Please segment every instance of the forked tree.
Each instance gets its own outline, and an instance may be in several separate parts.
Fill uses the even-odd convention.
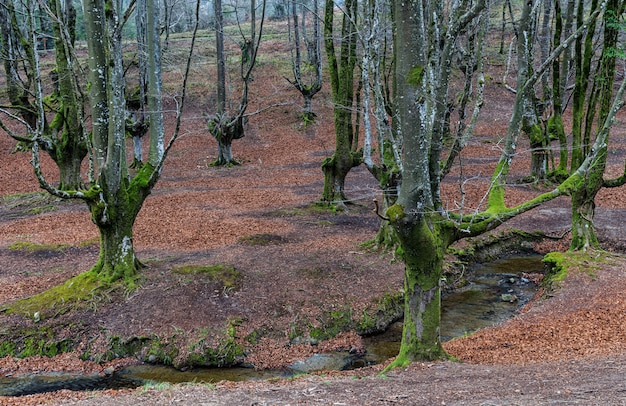
[[[626,6],[624,0],[608,0],[605,4],[606,9],[602,27],[595,31],[595,25],[591,24],[589,29],[575,48],[577,67],[576,71],[575,88],[582,87],[582,91],[574,90],[572,123],[574,144],[572,154],[572,171],[584,172],[584,176],[580,178],[577,186],[571,194],[572,208],[572,237],[571,248],[579,250],[598,249],[599,245],[593,221],[596,207],[595,199],[601,188],[618,187],[626,184],[626,169],[623,175],[613,179],[605,179],[604,175],[607,164],[610,130],[614,117],[613,106],[614,90],[618,57],[624,58],[623,45],[620,41],[620,30],[623,36],[623,16]],[[592,1],[591,14],[603,6]],[[581,11],[576,19],[579,26],[583,20]],[[598,38],[602,38],[601,48],[594,45]],[[579,1],[578,8],[583,10],[585,2]]]

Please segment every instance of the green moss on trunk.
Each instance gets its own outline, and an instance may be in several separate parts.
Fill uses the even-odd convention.
[[[439,226],[443,223],[437,214],[423,214],[419,217],[404,214],[401,206],[396,204],[386,211],[397,231],[402,249],[402,256],[405,263],[405,279],[404,283],[405,297],[405,309],[402,342],[398,357],[387,368],[403,367],[414,361],[423,360],[443,359],[447,356],[441,345],[440,336],[441,299],[440,283],[443,273],[443,262],[444,252],[448,245],[449,238]]]

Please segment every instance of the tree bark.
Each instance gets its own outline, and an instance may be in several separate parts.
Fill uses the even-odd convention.
[[[100,250],[98,262],[93,269],[105,283],[109,283],[121,280],[130,286],[134,286],[136,274],[141,265],[135,256],[133,242],[133,225],[138,209],[126,191],[125,187],[113,195],[109,195],[105,192],[101,195],[103,198],[89,203],[92,219],[98,228],[100,236]]]
[[[45,97],[47,112],[53,111],[55,118],[49,123],[44,113],[38,113],[37,97],[43,98],[34,87],[36,75],[42,75],[37,70],[32,37],[22,32],[12,0],[0,8],[0,26],[2,30],[0,41],[7,79],[6,85],[10,103],[28,126],[26,130],[27,136],[22,136],[17,140],[29,145],[35,133],[40,148],[47,152],[59,169],[61,175],[59,188],[66,190],[76,190],[83,187],[80,170],[82,161],[87,154],[87,149],[83,126],[83,102],[82,95],[76,81],[72,51],[74,38],[76,13],[71,1],[62,5],[60,0],[48,0],[50,11],[54,16],[51,25],[54,38],[55,60],[55,70],[52,79],[53,89],[52,94]]]
[[[99,229],[101,243],[99,260],[94,269],[102,280],[108,282],[122,280],[129,286],[134,286],[134,278],[139,268],[139,263],[135,257],[132,235],[132,227],[145,199],[158,179],[157,171],[164,156],[162,126],[159,119],[150,125],[150,145],[149,160],[131,180],[129,175],[125,149],[126,121],[126,105],[124,91],[123,62],[121,28],[118,24],[123,11],[116,8],[107,11],[103,0],[85,0],[84,5],[90,68],[90,94],[93,122],[93,140],[97,169],[97,184],[91,197],[86,198],[94,223]],[[153,45],[148,55],[149,82],[151,86],[148,102],[153,115],[162,115],[159,106],[160,100],[159,56],[154,53],[160,52],[158,45]],[[147,30],[147,43],[159,41],[155,26],[159,14],[154,18],[148,17]],[[153,0],[148,0],[148,11]]]
[[[303,118],[306,123],[314,121],[316,116],[312,109],[312,98],[322,89],[322,69],[321,46],[322,41],[318,14],[319,10],[318,4],[318,0],[313,0],[312,12],[313,16],[313,33],[311,37],[307,36],[306,16],[307,12],[307,6],[303,5],[298,6],[295,0],[291,0],[288,17],[292,68],[294,79],[288,81],[303,95]],[[303,64],[302,47],[303,42],[305,43],[307,59],[305,64]],[[307,82],[303,77],[303,68],[312,78]],[[298,8],[302,10],[300,15]]]

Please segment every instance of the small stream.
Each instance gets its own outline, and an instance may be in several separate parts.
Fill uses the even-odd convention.
[[[398,322],[391,325],[385,333],[365,338],[366,355],[358,355],[342,352],[327,354],[317,354],[303,361],[298,361],[289,368],[278,371],[259,371],[249,368],[238,367],[228,368],[200,368],[184,371],[161,365],[140,365],[127,367],[108,376],[63,374],[29,375],[17,377],[0,377],[0,396],[17,396],[54,391],[62,389],[79,390],[88,390],[134,388],[149,382],[181,383],[186,382],[217,382],[222,380],[239,381],[288,377],[300,373],[306,373],[324,370],[349,370],[379,363],[398,354],[403,324]],[[543,273],[542,256],[513,257],[474,266],[470,271],[472,276],[468,285],[452,293],[444,294],[442,301],[441,337],[443,341],[473,333],[482,328],[488,327],[512,317],[518,309],[530,300],[537,290],[537,286],[520,275],[524,272],[531,273]]]

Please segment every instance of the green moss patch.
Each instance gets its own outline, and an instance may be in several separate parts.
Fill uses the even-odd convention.
[[[404,296],[402,292],[388,292],[376,299],[366,309],[354,310],[349,304],[340,308],[324,312],[313,320],[303,318],[290,325],[288,336],[291,341],[296,342],[309,339],[311,343],[330,339],[341,333],[353,330],[360,335],[369,335],[383,332],[394,322],[402,317],[404,309]]]
[[[569,251],[567,252],[552,252],[545,255],[543,261],[546,265],[548,270],[543,280],[544,285],[549,288],[558,287],[560,283],[566,279],[570,272],[584,272],[592,278],[595,278],[597,272],[601,269],[603,264],[611,263],[611,254],[603,251],[591,251],[587,252],[579,251]]]
[[[184,275],[203,275],[208,277],[212,281],[221,283],[224,288],[234,289],[238,288],[239,284],[240,274],[233,266],[219,264],[217,265],[188,265],[177,267],[172,269],[173,273]]]
[[[73,351],[71,340],[55,338],[55,333],[48,327],[41,327],[39,328],[22,328],[16,331],[6,331],[0,333],[0,358],[7,356],[13,356],[21,358],[36,356],[45,356],[52,357],[65,352]]]
[[[87,306],[93,300],[98,297],[98,292],[102,287],[101,283],[94,272],[89,271],[78,275],[61,284],[34,296],[14,302],[5,306],[2,311],[15,314],[19,314],[32,318],[35,322],[64,313],[70,309],[82,303]]]
[[[9,249],[15,251],[21,251],[29,253],[46,252],[54,252],[61,253],[66,251],[71,245],[65,244],[42,244],[25,241],[18,241],[13,243],[9,247]]]
[[[218,329],[212,332],[205,328],[200,331],[187,332],[177,329],[169,336],[161,336],[154,334],[148,336],[123,338],[119,336],[108,337],[109,350],[97,361],[109,361],[117,358],[128,357],[136,357],[145,362],[154,364],[171,365],[177,368],[200,366],[209,367],[223,367],[235,365],[242,361],[244,354],[244,347],[238,341],[236,329],[241,323],[240,319],[235,318],[228,321],[224,329]],[[89,358],[88,353],[85,358]]]

